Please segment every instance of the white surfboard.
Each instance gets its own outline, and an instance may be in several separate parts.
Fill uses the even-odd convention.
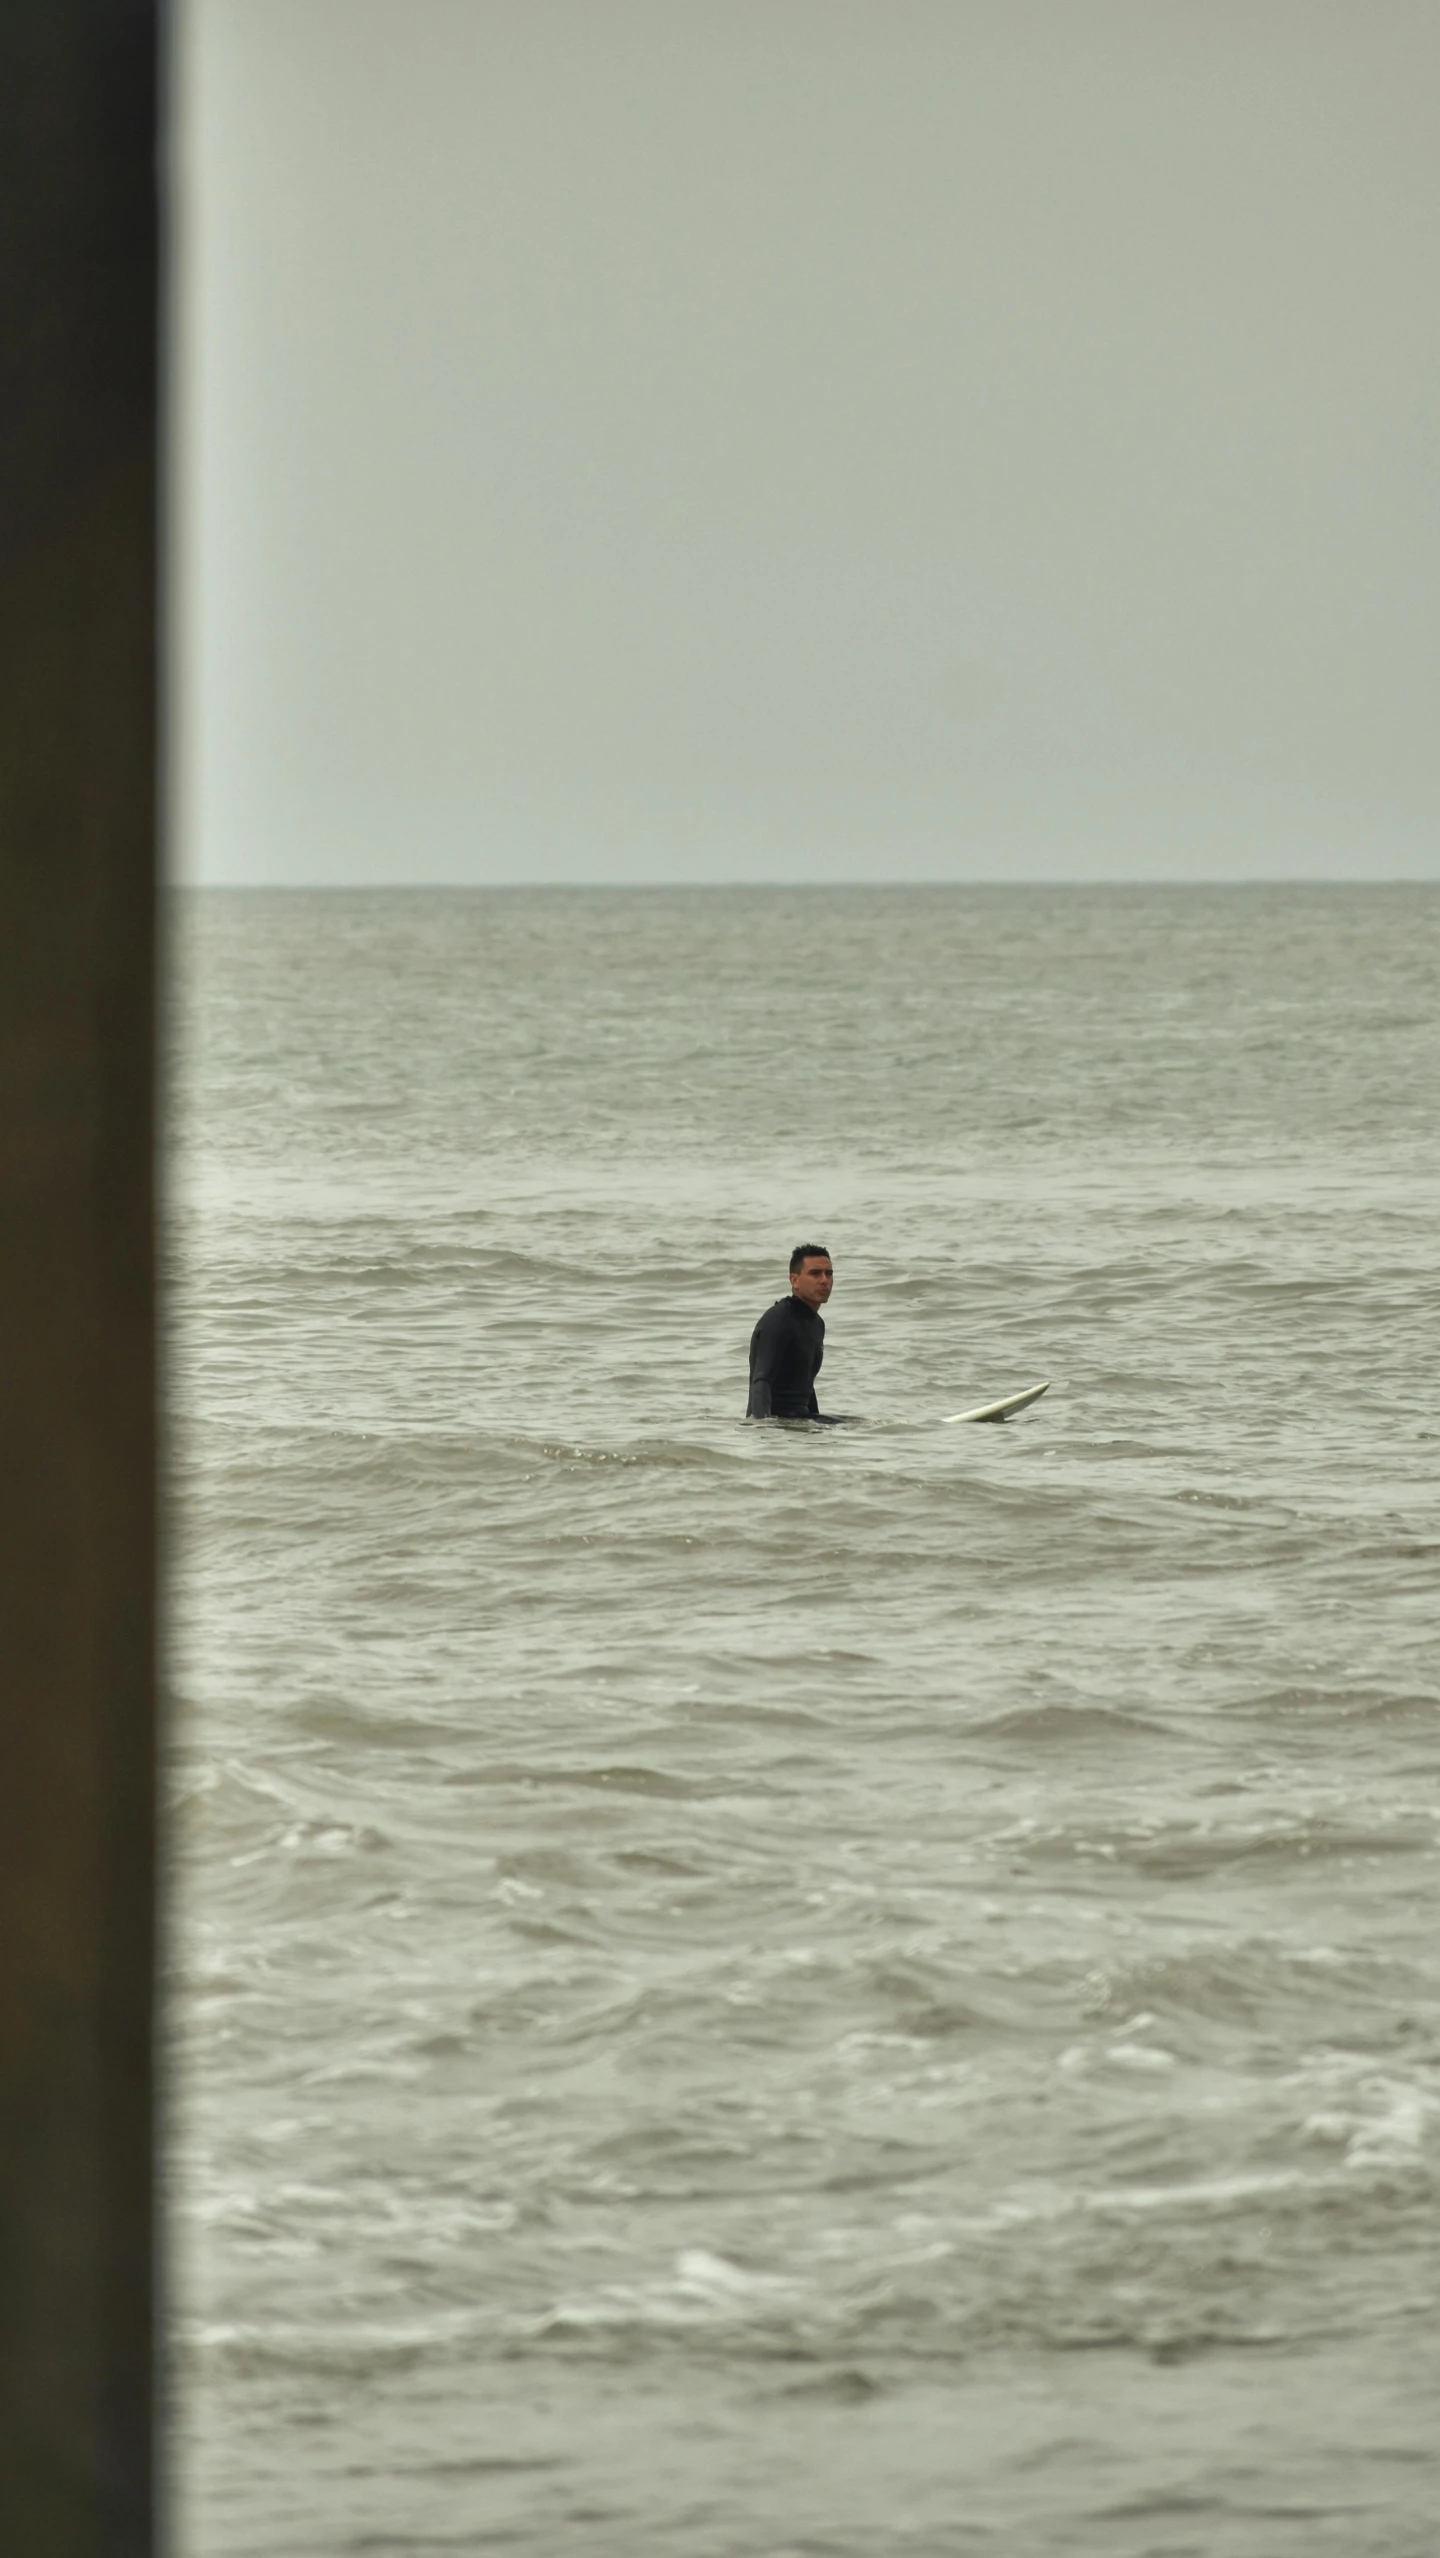
[[[982,1406],[944,1417],[947,1422],[1002,1422],[1034,1402],[1049,1389],[1049,1380]]]

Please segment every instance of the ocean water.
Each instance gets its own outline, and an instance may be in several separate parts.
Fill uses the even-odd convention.
[[[498,2550],[526,2558],[1300,2558],[1429,2558],[1436,2544],[1440,2113],[1437,1227],[1440,893],[1422,890],[911,890],[198,896],[175,925],[172,2147],[176,2558],[408,2558]],[[850,1430],[745,1425],[745,1344],[798,1238],[835,1255],[822,1401]],[[945,1414],[1048,1376],[1050,1396],[1004,1429],[946,1427]]]

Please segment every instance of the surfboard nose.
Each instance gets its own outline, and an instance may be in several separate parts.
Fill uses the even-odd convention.
[[[984,1405],[943,1417],[947,1423],[962,1422],[1001,1422],[1027,1407],[1048,1391],[1052,1381],[1048,1380]]]

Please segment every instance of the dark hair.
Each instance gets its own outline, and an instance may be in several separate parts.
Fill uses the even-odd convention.
[[[789,1272],[792,1277],[801,1270],[805,1261],[810,1258],[819,1257],[830,1258],[828,1247],[817,1243],[802,1243],[795,1247],[790,1257]]]

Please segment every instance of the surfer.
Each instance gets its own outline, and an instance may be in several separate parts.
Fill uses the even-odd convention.
[[[822,1361],[825,1326],[819,1310],[831,1296],[834,1274],[829,1252],[824,1246],[809,1243],[796,1246],[789,1261],[790,1293],[771,1306],[756,1325],[749,1344],[750,1382],[746,1417],[821,1421],[814,1384]]]

